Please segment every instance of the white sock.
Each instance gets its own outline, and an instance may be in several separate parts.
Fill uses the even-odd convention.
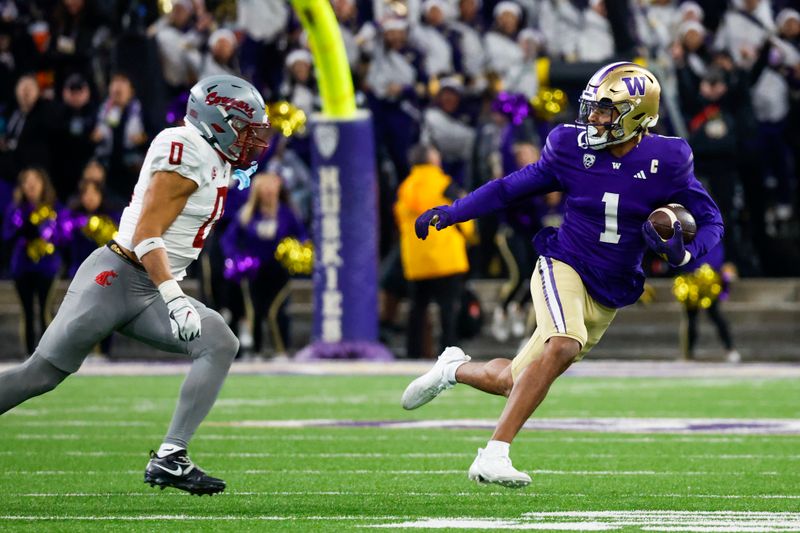
[[[444,374],[446,380],[451,384],[457,384],[456,376],[456,372],[459,367],[468,361],[458,361],[448,365],[445,369]]]
[[[505,442],[496,440],[489,440],[484,450],[487,455],[498,457],[508,457],[509,452],[510,448],[510,443]]]
[[[175,452],[181,450],[185,450],[179,446],[172,444],[162,443],[157,452],[157,457],[162,458]]]

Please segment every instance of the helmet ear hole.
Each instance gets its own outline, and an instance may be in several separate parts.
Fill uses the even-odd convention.
[[[648,118],[643,121],[641,125],[642,128],[646,128],[655,127],[659,118],[657,114],[656,116]]]

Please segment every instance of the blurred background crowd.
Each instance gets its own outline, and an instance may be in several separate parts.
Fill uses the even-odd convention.
[[[353,76],[358,102],[373,113],[378,157],[382,304],[381,323],[391,330],[399,300],[411,299],[406,348],[409,355],[433,353],[425,341],[427,303],[438,302],[443,345],[471,332],[469,307],[481,305],[464,287],[465,278],[508,278],[492,318],[492,332],[499,340],[524,334],[529,279],[536,257],[529,240],[540,227],[559,224],[564,208],[556,192],[451,234],[434,255],[418,248],[407,228],[417,212],[460,195],[537,160],[548,131],[558,123],[574,121],[578,93],[599,65],[616,60],[641,60],[660,78],[663,89],[658,133],[686,137],[694,150],[696,175],[707,185],[726,219],[725,258],[743,276],[800,276],[800,164],[800,13],[794,0],[332,0]],[[286,0],[0,0],[0,203],[5,213],[0,265],[4,277],[13,279],[25,312],[25,341],[28,354],[48,319],[47,297],[56,278],[70,276],[91,250],[113,236],[122,209],[129,199],[150,140],[164,127],[181,124],[189,89],[200,77],[227,72],[250,79],[273,105],[278,133],[250,191],[231,191],[228,206],[194,275],[203,282],[205,302],[224,311],[235,331],[247,313],[253,338],[244,344],[255,353],[285,354],[292,351],[286,305],[290,277],[306,275],[311,214],[310,130],[298,126],[321,106],[307,37]],[[653,275],[674,275],[659,258],[649,257],[644,268]]]

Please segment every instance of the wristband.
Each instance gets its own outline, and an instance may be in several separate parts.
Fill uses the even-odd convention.
[[[692,254],[687,250],[685,250],[685,254],[682,262],[676,266],[683,266],[689,262],[692,258]]]
[[[175,299],[186,296],[175,279],[170,279],[161,283],[158,287],[158,289],[164,302],[168,304]]]
[[[139,242],[134,248],[134,252],[139,260],[140,260],[148,253],[158,248],[162,248],[166,249],[163,239],[160,237],[153,237],[151,238],[146,238]]]

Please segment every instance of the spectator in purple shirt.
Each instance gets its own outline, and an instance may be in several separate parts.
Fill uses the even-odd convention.
[[[249,198],[228,227],[222,239],[222,245],[226,258],[226,271],[240,272],[248,287],[243,288],[250,296],[253,312],[253,349],[256,354],[261,353],[263,343],[262,324],[266,317],[276,357],[286,355],[289,338],[289,320],[286,310],[288,291],[289,271],[274,257],[278,244],[287,237],[293,237],[302,242],[308,239],[307,232],[298,219],[288,201],[288,195],[282,184],[281,178],[276,174],[260,174],[254,177]],[[251,268],[239,268],[244,264]]]
[[[19,173],[18,186],[14,192],[14,201],[5,214],[3,230],[3,239],[11,251],[10,273],[13,280],[24,311],[24,337],[26,353],[32,354],[37,343],[37,334],[35,326],[35,317],[37,317],[40,331],[44,331],[51,318],[48,302],[51,287],[60,269],[61,261],[54,244],[56,229],[57,210],[55,190],[46,172],[38,168],[28,168]],[[34,309],[34,300],[38,301],[38,314]]]
[[[469,363],[470,358],[458,347],[448,347],[431,370],[410,384],[403,395],[402,406],[412,410],[434,399],[441,392],[461,382],[486,392],[509,397],[491,440],[479,452],[469,471],[469,479],[511,487],[528,486],[531,477],[513,468],[509,455],[510,443],[541,402],[556,378],[597,344],[615,316],[617,309],[634,303],[642,293],[645,279],[640,263],[648,247],[678,267],[704,255],[719,242],[724,230],[719,209],[694,175],[692,151],[684,139],[651,134],[648,130],[658,122],[660,85],[651,72],[635,64],[622,62],[605,65],[592,76],[581,96],[579,121],[554,128],[548,137],[540,160],[500,179],[493,180],[450,205],[439,206],[421,214],[416,223],[417,237],[425,239],[432,224],[438,230],[506,208],[527,197],[562,190],[565,201],[565,218],[560,228],[546,227],[535,236],[533,244],[540,256],[530,283],[538,327],[514,360],[495,359],[486,363]],[[674,202],[682,204],[694,215],[698,228],[694,241],[684,244],[680,222],[673,224],[674,235],[665,242],[647,219],[653,209]]]
[[[59,244],[63,246],[68,260],[66,274],[69,278],[73,277],[81,263],[97,248],[104,245],[111,239],[118,229],[117,224],[120,214],[109,207],[106,201],[103,186],[96,181],[89,179],[79,181],[77,195],[70,199],[68,208],[59,213]]]
[[[67,268],[65,277],[72,278],[85,259],[99,247],[103,246],[114,237],[118,229],[117,223],[121,214],[112,208],[106,200],[102,184],[92,179],[82,179],[78,185],[78,194],[71,198],[67,207],[58,214],[58,243],[64,252]],[[111,347],[111,335],[101,342],[97,348],[102,356],[109,356]]]

